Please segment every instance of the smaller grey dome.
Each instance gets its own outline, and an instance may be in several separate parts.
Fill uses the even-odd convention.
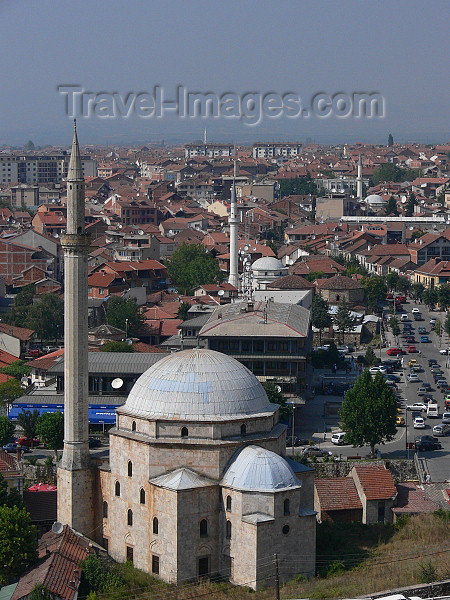
[[[387,204],[387,200],[386,200],[382,197],[381,196],[376,194],[373,194],[366,197],[366,202],[371,205],[378,205],[376,204],[382,205]]]
[[[223,477],[221,484],[227,486],[237,489],[253,491],[274,491],[289,488],[300,487],[301,483],[297,478],[293,470],[284,458],[278,455],[273,452],[257,446],[251,445],[243,448],[234,456]]]
[[[286,268],[280,260],[274,257],[263,257],[256,260],[251,266],[252,270],[273,271],[285,270]]]

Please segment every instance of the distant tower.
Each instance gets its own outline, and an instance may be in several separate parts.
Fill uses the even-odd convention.
[[[234,170],[231,194],[231,204],[229,221],[230,237],[230,260],[229,277],[228,282],[239,290],[238,258],[238,225],[239,219],[237,214],[236,195],[235,182],[237,166],[235,160],[234,165]]]
[[[203,140],[203,144],[206,145],[207,143],[207,129],[205,126]]]
[[[362,186],[363,182],[362,177],[362,164],[361,155],[359,155],[358,163],[357,168],[357,194],[356,194],[358,199],[362,199]]]
[[[64,366],[64,444],[63,456],[58,469],[58,520],[63,523],[86,535],[91,534],[94,528],[93,479],[93,471],[90,465],[88,437],[88,311],[87,260],[89,248],[89,235],[85,233],[85,224],[84,179],[83,175],[75,121],[72,146],[67,179],[67,233],[60,238],[64,252],[64,329],[65,333]]]

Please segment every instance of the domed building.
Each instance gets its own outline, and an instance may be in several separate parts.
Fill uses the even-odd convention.
[[[315,526],[313,469],[286,458],[286,427],[279,422],[279,405],[270,403],[258,379],[244,366],[233,358],[211,350],[195,349],[173,354],[157,362],[138,379],[123,406],[117,409],[117,425],[110,433],[110,462],[99,469],[98,518],[98,537],[113,558],[120,562],[131,559],[136,567],[169,582],[179,583],[211,574],[229,578],[231,582],[256,588],[272,583],[274,574],[267,567],[276,554],[290,557],[285,567],[280,559],[280,577],[287,580],[297,573],[309,575],[314,573],[315,543]]]
[[[284,266],[280,260],[274,257],[263,257],[256,260],[251,266],[253,285],[254,290],[265,290],[268,284],[283,276],[288,275],[288,266]]]
[[[365,198],[365,200],[367,207],[374,211],[378,211],[379,210],[384,209],[388,202],[386,199],[381,196],[377,194],[371,194]]]

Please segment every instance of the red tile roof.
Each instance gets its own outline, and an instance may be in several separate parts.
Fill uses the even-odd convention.
[[[0,333],[3,333],[24,341],[26,341],[30,339],[34,333],[34,330],[14,326],[3,323],[0,323]]]
[[[315,478],[315,487],[319,498],[321,510],[329,511],[332,510],[338,510],[361,509],[362,505],[353,479],[348,477],[340,477],[336,478]]]
[[[383,466],[379,465],[373,465],[369,466],[363,465],[356,465],[352,470],[359,480],[367,500],[381,500],[395,497],[398,494],[390,471]]]
[[[440,507],[426,495],[421,485],[413,482],[407,482],[405,483],[397,484],[396,486],[398,493],[396,505],[392,511],[396,514],[426,513],[433,512]]]
[[[18,360],[18,358],[7,352],[3,350],[0,350],[0,367],[4,367],[9,365]]]

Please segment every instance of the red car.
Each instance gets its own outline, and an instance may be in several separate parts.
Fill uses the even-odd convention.
[[[395,298],[395,301],[399,303],[406,303],[406,296],[404,296],[400,295]]]
[[[392,356],[394,356],[406,354],[406,353],[403,349],[393,347],[395,348],[389,348],[387,351],[387,355]]]
[[[20,437],[18,441],[18,444],[22,446],[29,447],[33,444],[33,446],[37,446],[41,443],[39,439],[35,438],[32,440],[26,437]]]
[[[408,349],[408,353],[416,353],[418,352],[417,348],[413,345],[409,345],[411,346],[408,346],[407,351]]]

